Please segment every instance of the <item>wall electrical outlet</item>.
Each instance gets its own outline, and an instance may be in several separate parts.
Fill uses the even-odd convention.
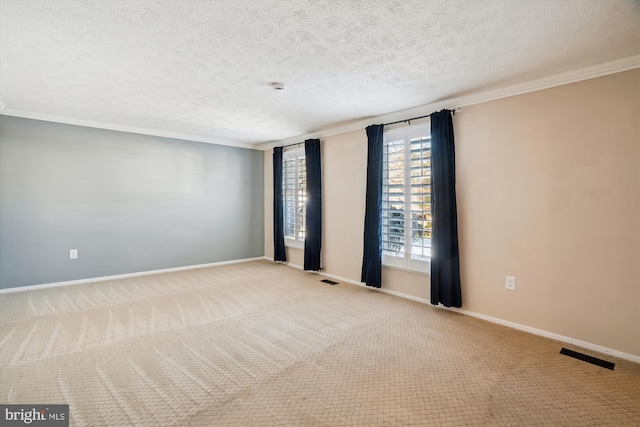
[[[515,291],[516,289],[516,278],[513,276],[506,276],[506,289],[509,290]]]
[[[69,254],[69,259],[77,259],[78,257],[78,250],[76,249],[70,249]]]

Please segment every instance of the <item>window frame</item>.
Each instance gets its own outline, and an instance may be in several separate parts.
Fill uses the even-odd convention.
[[[411,240],[412,221],[411,200],[411,140],[418,138],[428,138],[430,142],[430,122],[400,126],[389,129],[385,129],[383,140],[383,155],[387,155],[387,143],[403,139],[403,151],[405,155],[403,159],[404,167],[404,187],[403,192],[404,197],[403,208],[404,215],[403,219],[404,223],[403,256],[396,256],[387,254],[383,248],[382,265],[386,267],[410,271],[416,273],[429,274],[430,270],[430,255],[424,260],[412,259],[411,248],[412,244],[408,245],[409,251],[406,250],[407,247],[406,242]],[[385,199],[384,189],[387,184],[388,172],[385,173],[386,169],[383,169],[383,185],[382,204],[390,203],[389,198]],[[381,224],[383,236],[385,226],[390,226],[390,224],[384,224],[384,211]],[[428,167],[432,167],[431,161]],[[433,216],[432,218],[432,228],[433,226]]]
[[[304,226],[306,203],[306,163],[305,146],[300,147],[286,148],[283,151],[283,180],[283,225],[285,246],[299,248],[304,248]],[[295,182],[293,191],[294,195],[293,209],[294,219],[294,236],[287,235],[287,221],[288,217],[287,212],[287,161],[294,160],[294,168]],[[301,163],[305,167],[304,174],[305,179],[303,184],[300,181],[299,168]],[[302,213],[297,210],[302,208]],[[300,188],[304,183],[304,189]]]

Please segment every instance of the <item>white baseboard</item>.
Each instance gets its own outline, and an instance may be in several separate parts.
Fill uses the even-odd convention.
[[[637,363],[640,363],[640,356],[630,354],[611,349],[595,344],[557,334],[471,311],[457,308],[449,308],[439,305],[437,307],[484,320],[519,330],[570,344]],[[248,262],[263,259],[273,261],[271,257],[263,256],[258,257],[179,267],[124,274],[67,281],[19,287],[0,289],[0,294],[26,291],[72,285],[96,282],[179,271]],[[368,287],[363,283],[339,276],[323,272],[310,272],[340,281],[363,287],[371,290],[389,294],[425,304],[430,304],[429,300],[387,289]],[[302,266],[289,263],[282,263],[288,266],[303,270]]]
[[[530,333],[577,346],[637,363],[640,363],[640,356],[629,354],[591,343],[565,336],[512,322],[486,315],[462,309],[439,306],[439,307],[484,320]]]
[[[445,307],[441,305],[435,306],[436,307],[466,315],[522,331],[552,339],[623,359],[631,361],[636,363],[640,363],[640,356],[630,354],[611,349],[595,344],[557,334],[490,316],[462,309]],[[399,292],[382,288],[378,288],[368,287],[363,283],[324,272],[316,272],[321,275],[340,281],[364,287],[368,289],[389,294],[422,303],[431,305],[429,300],[413,296]],[[289,266],[300,269],[304,267],[289,263],[283,263]],[[273,261],[273,258],[265,257],[265,259]]]
[[[241,263],[265,259],[265,257],[253,257],[255,258],[250,258],[218,262],[203,264],[163,269],[139,272],[116,275],[90,278],[51,283],[8,288],[0,289],[0,294],[10,293],[57,287],[62,286],[74,285],[88,283],[127,278],[155,274],[172,272],[218,266],[230,264]]]

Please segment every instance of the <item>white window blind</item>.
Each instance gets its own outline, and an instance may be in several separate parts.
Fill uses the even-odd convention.
[[[431,161],[429,125],[415,125],[385,131],[383,151],[382,235],[383,264],[413,270],[427,272],[431,252],[431,235],[432,227],[431,204]]]
[[[283,198],[284,238],[297,241],[304,241],[305,233],[306,197],[306,164],[304,147],[299,148],[289,149],[283,150]]]

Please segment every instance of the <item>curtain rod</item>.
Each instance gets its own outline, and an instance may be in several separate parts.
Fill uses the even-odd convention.
[[[413,118],[386,123],[383,125],[386,126],[400,123],[409,122],[413,120],[416,120],[424,118],[430,117],[430,115],[426,115],[422,116],[414,117]]]
[[[305,142],[297,142],[299,143],[294,143],[282,146],[281,147],[283,148],[290,147],[292,146],[305,144]]]
[[[431,114],[427,115],[426,115],[415,117],[408,119],[391,122],[389,123],[385,123],[384,126],[407,122],[424,118],[430,117]],[[294,143],[282,146],[279,147],[284,148],[285,148],[293,146],[305,144],[305,142],[297,142],[299,143]],[[461,111],[460,107],[451,110],[453,115],[455,116],[455,113]]]
[[[396,121],[388,123],[385,123],[384,126],[392,125],[395,124],[409,122],[410,124],[410,121],[416,120],[429,117],[432,115],[430,114],[426,115],[415,117],[408,119]],[[461,111],[461,108],[456,108],[452,110],[451,111],[454,116],[457,111]]]
[[[301,145],[306,143],[306,139],[305,141],[296,143],[288,144],[289,145],[279,146],[283,148],[294,146],[297,145]]]

